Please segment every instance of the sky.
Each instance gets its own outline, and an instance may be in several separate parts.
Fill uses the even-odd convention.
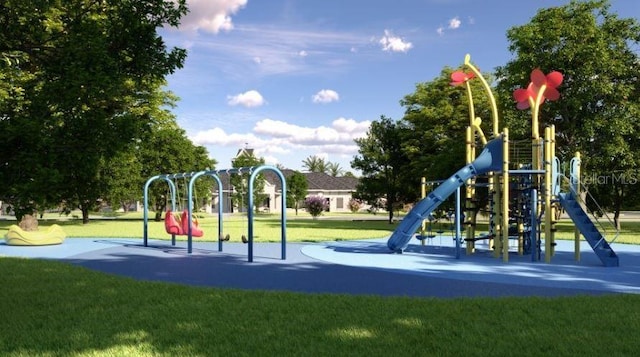
[[[527,24],[539,9],[568,4],[569,0],[396,0],[392,1],[350,0],[186,0],[190,10],[178,29],[166,28],[159,31],[168,46],[184,48],[188,53],[184,67],[168,77],[168,89],[181,98],[174,112],[179,124],[195,144],[206,147],[211,157],[217,161],[217,169],[230,168],[232,160],[240,148],[250,148],[268,164],[304,171],[304,159],[315,156],[340,165],[343,170],[358,173],[349,165],[359,150],[353,139],[365,137],[370,124],[382,116],[400,120],[405,112],[400,102],[404,96],[415,93],[416,84],[436,79],[445,66],[460,67],[469,53],[472,63],[486,72],[505,64],[514,56],[509,52],[506,31],[512,27]],[[640,3],[636,0],[611,0],[611,10],[620,16],[640,19]]]

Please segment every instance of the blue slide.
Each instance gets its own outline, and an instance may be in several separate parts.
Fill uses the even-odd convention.
[[[412,237],[421,224],[437,207],[470,178],[474,176],[492,171],[497,172],[502,171],[503,158],[502,145],[502,138],[500,137],[489,142],[478,157],[471,163],[461,169],[441,184],[426,197],[419,202],[404,218],[388,240],[387,245],[389,249],[395,252],[402,252],[408,245]]]

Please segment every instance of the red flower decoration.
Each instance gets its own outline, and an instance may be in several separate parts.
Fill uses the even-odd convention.
[[[553,101],[557,100],[561,96],[557,89],[557,87],[563,82],[563,76],[559,71],[554,71],[546,75],[539,69],[534,69],[530,76],[531,81],[526,89],[518,89],[514,91],[513,96],[517,103],[517,108],[521,110],[526,109],[530,107],[530,103],[534,101],[538,96],[540,89],[544,88],[541,103],[546,99]]]
[[[465,83],[476,76],[473,72],[466,73],[462,71],[456,71],[451,74],[452,83],[451,81],[449,85],[456,86],[457,86]]]

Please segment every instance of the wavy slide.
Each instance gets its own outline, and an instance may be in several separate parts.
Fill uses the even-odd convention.
[[[500,137],[489,142],[478,157],[471,163],[461,169],[440,185],[426,197],[419,202],[404,218],[388,240],[387,245],[389,249],[395,252],[402,252],[408,245],[412,237],[423,221],[445,200],[471,177],[492,171],[499,173],[502,169],[503,154],[502,149],[502,138]]]

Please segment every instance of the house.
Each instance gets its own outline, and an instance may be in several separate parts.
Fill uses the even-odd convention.
[[[349,201],[352,197],[352,193],[355,191],[359,180],[354,177],[334,177],[325,173],[315,172],[302,173],[307,178],[308,190],[308,196],[317,196],[324,197],[327,201],[330,212],[349,212]],[[271,171],[267,170],[263,172],[265,179],[265,185],[263,193],[267,196],[263,202],[257,203],[258,209],[272,213],[277,212],[281,212],[282,187],[279,176]],[[223,186],[223,212],[228,213],[237,211],[239,207],[235,207],[232,203],[231,196],[234,191],[228,175],[219,175]],[[212,199],[211,212],[217,211],[219,201],[217,187],[214,187],[212,194]],[[296,171],[288,169],[281,170],[286,179]]]
[[[324,197],[328,204],[329,212],[349,212],[349,202],[356,188],[359,181],[357,177],[335,177],[325,173],[315,172],[303,173],[307,179],[308,187],[308,196],[319,196]],[[270,170],[266,170],[262,172],[265,178],[264,194],[267,196],[263,202],[254,202],[258,209],[267,212],[282,212],[281,202],[282,198],[282,189],[280,179],[276,173]],[[231,185],[229,175],[223,174],[219,176],[223,186],[222,191],[223,213],[230,213],[238,210],[245,211],[245,208],[234,206],[231,198],[235,188]],[[214,187],[212,191],[212,197],[211,204],[207,206],[207,211],[213,212],[217,212],[220,199],[218,196],[218,188]],[[254,156],[254,150],[246,147],[238,150],[236,157],[243,156]],[[288,169],[281,170],[286,179],[296,171]]]

